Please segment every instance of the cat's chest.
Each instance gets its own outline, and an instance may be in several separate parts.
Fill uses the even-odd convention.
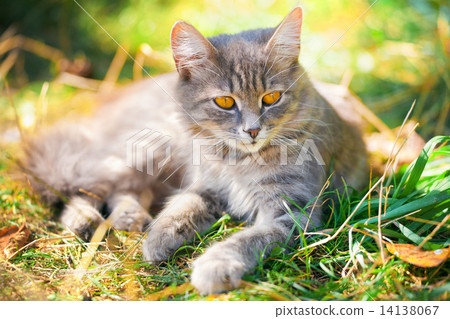
[[[254,217],[258,211],[264,208],[271,199],[279,190],[276,184],[267,185],[263,181],[274,174],[273,168],[265,167],[248,167],[228,166],[216,164],[202,167],[201,171],[203,183],[206,183],[209,188],[217,192],[227,203],[227,213],[239,218],[245,219]]]

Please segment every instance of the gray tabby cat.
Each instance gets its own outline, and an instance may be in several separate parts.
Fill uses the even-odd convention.
[[[53,128],[44,136],[30,143],[27,149],[27,165],[34,186],[50,204],[59,202],[55,190],[70,198],[61,215],[61,221],[75,232],[87,238],[108,213],[115,228],[140,231],[151,224],[143,248],[144,260],[154,262],[165,261],[181,246],[209,228],[224,212],[250,223],[247,228],[221,242],[215,243],[193,263],[192,283],[203,295],[238,288],[243,274],[255,266],[263,252],[267,254],[278,243],[294,244],[296,222],[304,228],[320,226],[323,215],[320,203],[312,205],[331,172],[333,188],[343,188],[343,180],[354,187],[360,187],[366,172],[365,148],[359,131],[342,119],[324,98],[317,91],[298,62],[302,16],[301,7],[295,7],[277,28],[247,31],[234,35],[220,35],[206,40],[191,24],[180,21],[174,25],[171,35],[171,46],[178,73],[163,75],[131,85],[100,109],[96,116],[72,125],[62,124]],[[160,136],[170,136],[171,158],[162,165],[156,164],[167,158],[165,150],[159,148],[138,164],[143,172],[126,166],[126,142],[143,128],[149,128]],[[204,155],[199,166],[193,160],[203,148],[195,147],[196,143],[217,156],[206,161]],[[147,212],[151,204],[151,212],[156,212],[159,205],[164,205],[153,223]],[[303,212],[285,198],[305,208]],[[144,174],[150,164],[153,174]]]

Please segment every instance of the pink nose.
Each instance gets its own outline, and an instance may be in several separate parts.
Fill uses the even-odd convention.
[[[256,129],[251,129],[244,131],[247,132],[252,138],[256,138],[258,134],[258,133],[262,130],[258,128]]]

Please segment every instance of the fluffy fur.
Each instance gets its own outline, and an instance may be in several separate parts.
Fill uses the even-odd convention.
[[[172,49],[179,75],[169,74],[146,80],[130,87],[119,97],[102,108],[96,116],[74,126],[60,126],[30,143],[27,149],[27,166],[32,175],[72,199],[62,212],[62,221],[76,232],[87,237],[111,211],[115,227],[128,230],[142,230],[147,224],[151,224],[143,249],[145,260],[155,262],[167,260],[179,247],[210,227],[225,211],[236,218],[249,220],[250,226],[222,242],[216,243],[194,262],[191,282],[203,294],[233,289],[239,285],[242,275],[256,265],[261,253],[268,253],[277,243],[284,242],[294,245],[292,233],[297,222],[304,227],[320,226],[323,213],[320,207],[311,205],[331,172],[333,188],[341,188],[344,180],[353,187],[359,187],[366,172],[365,148],[358,130],[342,119],[324,98],[316,90],[298,63],[302,10],[296,7],[276,29],[263,29],[247,31],[234,35],[220,35],[206,40],[193,26],[185,22],[176,22],[171,35]],[[147,161],[142,163],[143,173],[126,165],[126,141],[145,127],[171,136],[172,157],[163,167],[155,166],[153,175],[145,174]],[[216,96],[231,96],[236,102],[233,109],[222,109],[213,101]],[[33,184],[50,203],[58,202],[58,196],[36,180]],[[272,106],[262,104],[262,96],[274,91],[282,92],[280,99]],[[167,198],[166,203],[153,223],[145,212],[152,201],[150,211],[156,212],[156,204]],[[164,151],[157,151],[152,154],[155,163],[164,158]],[[285,196],[306,209],[302,212],[285,200]],[[202,153],[200,166],[194,159],[199,149]],[[86,195],[80,189],[96,194],[95,198]],[[208,144],[203,148],[198,148],[192,143]],[[251,130],[259,131],[255,137],[248,134]],[[296,222],[288,212],[288,208],[295,214]],[[216,155],[207,160],[205,155]],[[99,211],[105,204],[108,209]]]

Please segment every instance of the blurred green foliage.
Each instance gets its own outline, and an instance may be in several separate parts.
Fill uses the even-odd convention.
[[[299,3],[304,7],[304,16],[301,61],[313,77],[322,80],[339,83],[345,74],[353,76],[350,86],[391,128],[399,125],[413,101],[417,98],[417,105],[413,115],[422,124],[418,131],[427,138],[437,134],[449,134],[449,109],[448,88],[450,83],[448,58],[450,51],[448,23],[450,15],[450,9],[446,0],[379,0],[364,14],[374,0],[306,0]],[[128,49],[133,57],[141,43],[148,43],[153,49],[163,53],[170,62],[169,39],[170,29],[174,22],[180,19],[189,21],[207,36],[223,33],[234,33],[245,29],[276,26],[297,1],[254,0],[250,1],[202,0],[121,0],[117,1],[95,0],[24,0],[8,1],[2,0],[0,15],[0,34],[11,27],[17,28],[16,32],[60,49],[69,58],[86,58],[92,63],[92,78],[103,79],[117,49],[116,41]],[[24,72],[28,83],[53,80],[57,69],[48,61],[29,53],[20,53],[24,69],[12,70],[7,76],[12,85],[23,86]],[[132,60],[128,59],[121,73],[121,80],[132,79]],[[164,66],[146,66],[151,74],[173,70],[173,64]],[[15,81],[22,76],[22,81]],[[93,19],[104,28],[99,27]],[[106,34],[106,30],[114,40]]]

